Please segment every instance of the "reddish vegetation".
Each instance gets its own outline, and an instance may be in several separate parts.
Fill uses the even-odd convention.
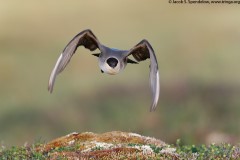
[[[150,145],[157,147],[166,147],[165,143],[157,139],[143,136],[133,133],[122,132],[118,131],[112,131],[114,132],[109,132],[101,134],[95,134],[90,132],[80,133],[73,133],[63,137],[58,138],[44,145],[37,148],[37,151],[47,154],[53,159],[58,159],[56,158],[63,157],[69,159],[77,159],[75,158],[88,159],[94,158],[101,159],[117,159],[121,157],[124,158],[134,159],[139,158],[154,158],[156,155],[150,147]],[[173,153],[172,156],[176,158],[176,154]],[[163,153],[167,154],[171,156],[171,153]]]

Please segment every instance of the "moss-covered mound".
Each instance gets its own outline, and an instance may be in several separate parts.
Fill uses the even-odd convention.
[[[130,133],[115,131],[111,132],[100,134],[95,134],[90,132],[80,133],[73,133],[63,137],[57,139],[52,141],[45,145],[37,148],[37,150],[43,153],[48,153],[48,156],[54,159],[61,157],[64,157],[68,159],[84,158],[89,159],[130,159],[143,158],[141,159],[150,158],[165,157],[167,156],[173,158],[179,156],[175,152],[175,148],[170,148],[167,144],[161,141],[154,138],[147,137],[134,133]]]
[[[167,159],[240,159],[240,148],[229,144],[215,145],[214,144],[207,146],[203,145],[199,146],[191,145],[181,145],[180,140],[174,145],[169,145],[161,141],[154,138],[142,136],[135,133],[131,133],[116,131],[100,134],[96,134],[91,132],[77,133],[72,133],[63,137],[58,138],[48,143],[42,144],[35,144],[30,146],[18,147],[13,147],[9,149],[0,149],[0,159],[47,159],[68,159],[72,160],[79,159],[160,159],[158,160]]]

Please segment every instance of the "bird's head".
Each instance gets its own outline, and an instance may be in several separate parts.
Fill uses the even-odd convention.
[[[125,68],[126,64],[126,58],[123,54],[123,52],[122,50],[118,50],[105,47],[107,48],[104,48],[103,52],[99,54],[99,58],[98,56],[99,62],[99,66],[103,72],[108,74],[113,75],[117,74]]]
[[[99,56],[99,66],[103,72],[108,74],[113,75],[117,74],[123,69],[120,67],[120,63],[122,63],[115,57],[109,57],[103,60],[105,61],[102,61],[102,60]]]

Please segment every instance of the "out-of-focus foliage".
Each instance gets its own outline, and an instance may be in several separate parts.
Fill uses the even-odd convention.
[[[115,130],[130,131],[156,137],[171,143],[175,142],[177,138],[181,138],[184,143],[208,143],[211,135],[215,133],[215,141],[239,142],[240,127],[240,78],[239,69],[240,32],[239,5],[204,5],[194,4],[178,5],[170,4],[166,1],[143,1],[131,0],[113,1],[109,0],[101,1],[60,1],[54,0],[32,1],[28,0],[18,1],[8,1],[0,0],[0,141],[9,145],[16,144],[21,144],[39,139],[48,140],[75,131],[105,132]],[[80,47],[65,70],[57,79],[53,94],[51,96],[47,91],[47,84],[50,73],[60,53],[73,36],[86,28],[90,28],[102,43],[110,47],[129,49],[145,37],[151,43],[157,55],[161,78],[161,92],[157,111],[153,113],[148,112],[151,99],[148,79],[149,71],[149,60],[136,65],[128,65],[124,71],[118,75],[112,76],[101,73],[97,63],[96,57],[91,56],[91,52]]]

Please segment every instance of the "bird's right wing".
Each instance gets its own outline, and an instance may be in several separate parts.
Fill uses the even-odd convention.
[[[101,44],[98,40],[96,36],[93,34],[91,30],[87,29],[88,30],[85,30],[76,35],[67,45],[59,57],[51,73],[48,85],[48,89],[50,93],[53,91],[53,88],[55,80],[57,75],[62,72],[69,62],[71,58],[74,54],[78,47],[79,46],[83,46],[91,51],[93,51],[97,49],[101,50]]]
[[[158,64],[156,56],[152,47],[148,41],[147,40],[143,40],[136,45],[128,52],[128,56],[131,55],[139,62],[145,60],[149,58],[150,60],[150,75],[149,80],[150,78],[150,84],[152,92],[152,103],[150,109],[150,111],[154,111],[156,108],[158,102],[160,91],[159,77]]]

